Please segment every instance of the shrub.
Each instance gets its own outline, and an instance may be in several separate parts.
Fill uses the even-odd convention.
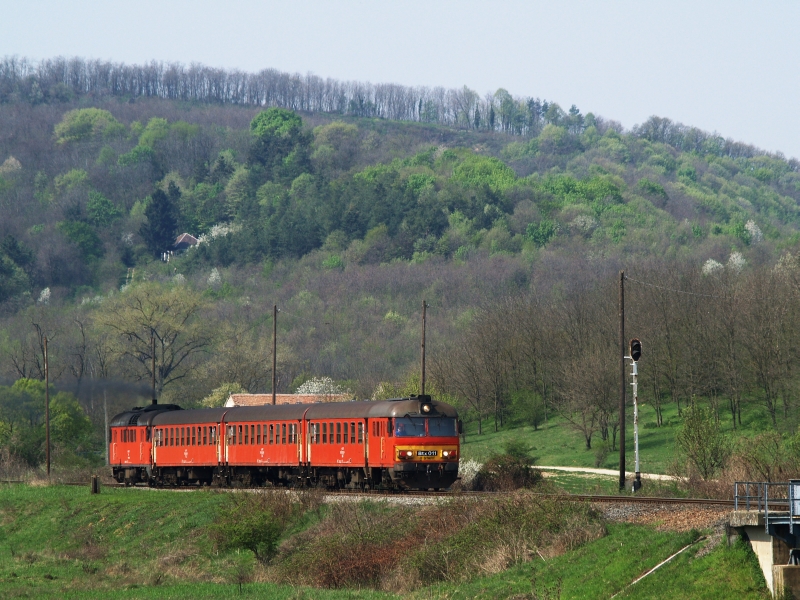
[[[231,494],[231,501],[220,514],[216,523],[211,529],[210,536],[219,550],[244,549],[252,551],[259,562],[266,563],[275,555],[281,536],[295,518],[302,514],[309,503],[305,501],[296,504],[284,490],[271,490],[256,494]]]
[[[587,505],[561,502],[524,493],[477,499],[456,497],[448,502],[416,507],[366,503],[343,503],[332,507],[324,520],[308,530],[295,536],[280,548],[273,575],[278,581],[318,587],[370,587],[404,593],[421,586],[441,581],[460,581],[478,574],[496,573],[531,558],[537,550],[546,555],[555,556],[605,534],[602,523]]]
[[[730,453],[728,441],[721,432],[709,409],[695,406],[686,411],[684,424],[676,438],[676,445],[679,452],[703,480],[708,480],[719,470],[723,468]]]
[[[509,491],[524,488],[532,488],[543,479],[541,471],[531,468],[531,460],[524,456],[515,456],[508,453],[491,457],[483,466],[476,476],[473,485],[474,489],[480,491]]]

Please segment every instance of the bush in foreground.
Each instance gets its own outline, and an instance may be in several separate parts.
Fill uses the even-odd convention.
[[[444,581],[463,581],[480,574],[497,573],[509,567],[529,560],[538,553],[547,556],[557,555],[603,535],[606,530],[600,520],[586,505],[559,502],[521,492],[487,499],[456,498],[447,502],[422,506],[390,506],[374,503],[343,503],[332,507],[324,520],[308,530],[295,536],[279,548],[269,577],[277,581],[325,588],[367,587],[403,593],[428,584]]]

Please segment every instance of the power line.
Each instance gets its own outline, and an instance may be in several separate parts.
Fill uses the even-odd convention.
[[[625,279],[646,286],[662,290],[685,295],[709,298],[727,300],[737,299],[732,296],[722,296],[711,294],[707,294],[677,289],[641,281],[625,275]],[[768,298],[766,297],[739,297],[739,299],[746,300],[763,300]]]

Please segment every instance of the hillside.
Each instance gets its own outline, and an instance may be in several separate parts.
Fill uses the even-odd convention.
[[[328,376],[360,397],[416,393],[421,304],[428,301],[429,389],[457,406],[474,430],[538,427],[553,413],[582,440],[585,452],[614,451],[617,437],[616,282],[623,267],[628,275],[628,329],[645,344],[640,396],[654,410],[653,428],[683,423],[685,408],[708,408],[707,418],[732,430],[793,432],[800,417],[794,393],[800,381],[800,356],[793,342],[800,333],[798,234],[800,227],[800,163],[657,117],[629,131],[597,115],[533,98],[514,98],[504,89],[483,100],[471,91],[325,85],[266,72],[235,85],[236,74],[79,62],[33,64],[6,59],[0,71],[0,344],[2,377],[23,382],[1,389],[3,446],[32,466],[41,460],[43,384],[44,338],[49,338],[50,379],[64,394],[62,456],[91,461],[101,454],[105,402],[111,414],[147,397],[151,373],[150,335],[157,339],[155,380],[160,399],[188,406],[217,402],[227,390],[267,391],[271,384],[271,313],[278,305],[278,391],[291,391],[309,379]],[[168,254],[182,232],[200,239],[184,252]]]

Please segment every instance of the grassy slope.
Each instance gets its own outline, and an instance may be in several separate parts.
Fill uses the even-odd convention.
[[[110,589],[124,597],[219,597],[238,596],[238,574],[251,572],[254,566],[251,552],[215,553],[203,529],[211,523],[227,498],[225,494],[198,492],[179,494],[145,490],[103,489],[99,496],[91,496],[85,488],[55,486],[35,488],[15,486],[0,489],[0,597],[108,597]],[[272,598],[291,598],[298,591],[290,586],[269,586]],[[244,586],[264,598],[265,586]],[[332,592],[326,598],[346,597]]]
[[[555,595],[547,596],[560,588],[562,600],[608,598],[621,591],[619,598],[656,598],[715,599],[719,598],[764,599],[770,597],[752,553],[743,543],[728,547],[723,544],[707,555],[699,558],[694,557],[703,546],[701,542],[631,588],[625,588],[637,577],[692,541],[697,534],[657,532],[648,527],[623,524],[613,524],[608,527],[609,535],[569,553],[545,562],[539,558],[496,575],[457,585],[445,585],[421,591],[416,596],[420,598],[447,598],[452,600],[478,598],[491,599],[536,593],[538,598],[559,597]]]
[[[215,554],[203,529],[210,523],[225,500],[225,494],[210,492],[176,493],[123,489],[103,489],[99,496],[90,496],[87,489],[71,487],[36,488],[17,486],[0,488],[0,597],[105,598],[113,589],[115,597],[130,598],[264,597],[269,598],[385,598],[393,596],[372,591],[322,590],[253,583],[237,586],[237,573],[249,573],[254,567],[250,552]],[[664,533],[642,526],[610,524],[608,536],[546,563],[538,559],[496,575],[457,584],[445,584],[419,590],[417,598],[501,598],[532,591],[530,578],[535,577],[538,593],[561,580],[562,598],[601,598],[623,589],[630,581],[693,539],[690,534]],[[703,558],[693,558],[699,545],[631,590],[628,597],[666,597],[705,598],[741,597],[764,598],[764,587],[750,554],[744,546],[720,547]]]
[[[599,434],[593,436],[592,450],[586,450],[582,435],[573,429],[563,418],[555,416],[537,430],[530,426],[506,427],[495,433],[493,420],[484,421],[482,435],[477,434],[477,423],[471,423],[466,426],[468,440],[462,446],[462,458],[483,461],[493,454],[500,452],[507,441],[513,439],[524,439],[529,445],[531,454],[539,465],[589,467],[617,469],[619,464],[618,450],[608,452],[600,462],[596,463],[598,453],[603,444]],[[639,429],[639,443],[642,473],[666,474],[674,457],[675,438],[682,421],[673,402],[663,408],[663,427],[656,427],[655,410],[646,404],[640,406]],[[743,428],[734,432],[728,414],[721,410],[721,430],[731,436],[746,435],[769,428],[769,423],[758,406],[747,405],[743,411]],[[629,408],[626,435],[627,469],[633,472],[634,462],[632,408]]]

